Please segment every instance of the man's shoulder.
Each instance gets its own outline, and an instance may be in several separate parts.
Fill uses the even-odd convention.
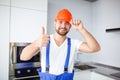
[[[79,39],[70,38],[72,37],[66,37],[72,40],[73,41],[77,41]]]
[[[71,39],[71,43],[76,44],[84,42],[78,39],[67,37]]]

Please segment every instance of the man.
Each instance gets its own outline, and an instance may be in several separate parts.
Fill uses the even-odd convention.
[[[56,31],[55,33],[50,35],[46,34],[44,28],[42,27],[41,33],[39,38],[29,45],[23,49],[21,56],[20,55],[21,60],[28,60],[32,58],[40,49],[41,53],[41,67],[39,70],[40,79],[43,80],[73,80],[74,70],[73,72],[74,59],[75,53],[77,50],[81,52],[92,53],[92,52],[96,52],[100,50],[100,47],[98,43],[94,37],[89,33],[83,25],[82,21],[80,20],[74,20],[72,17],[72,15],[69,10],[65,9],[63,9],[59,11],[55,17],[54,24],[55,29]],[[67,38],[67,33],[68,33],[71,27],[72,27],[82,35],[85,39],[85,41],[84,42],[79,40],[69,38],[68,36]]]

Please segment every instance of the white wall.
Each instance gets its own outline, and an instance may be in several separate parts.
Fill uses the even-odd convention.
[[[83,0],[58,0],[60,1],[56,0],[48,0],[48,22],[47,20],[48,24],[47,29],[48,30],[48,34],[50,34],[54,33],[55,30],[54,29],[53,23],[54,19],[55,16],[58,11],[63,8],[66,8],[70,10],[72,14],[74,19],[79,19],[83,21],[84,25],[88,30],[90,33],[91,31],[91,24],[92,20],[90,19],[92,19],[91,14],[91,3],[89,2],[87,2]],[[73,38],[75,38],[83,40],[82,36],[76,31],[72,29],[71,30],[68,35],[69,36]],[[90,61],[91,59],[91,55],[87,54],[81,54],[79,59],[82,61]]]
[[[119,33],[113,32],[110,33],[106,32],[105,31],[106,28],[119,27],[120,29],[120,0],[98,0],[97,2],[93,3],[92,10],[93,8],[92,12],[93,16],[92,14],[93,24],[93,33],[100,43],[101,47],[101,51],[97,54],[93,54],[93,60],[94,62],[98,62],[106,64],[111,65],[118,67],[120,67],[120,31]]]

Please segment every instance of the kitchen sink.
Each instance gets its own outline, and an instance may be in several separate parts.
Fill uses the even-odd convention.
[[[96,68],[97,67],[95,67],[88,65],[75,65],[74,68],[82,70],[84,70]]]
[[[120,78],[120,72],[116,73],[111,74],[112,76]]]

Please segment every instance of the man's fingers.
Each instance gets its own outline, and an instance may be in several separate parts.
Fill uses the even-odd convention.
[[[73,20],[73,18],[70,22],[71,26],[73,21]]]
[[[73,25],[79,25],[81,22],[81,20],[75,19],[76,20],[72,20],[69,22]]]

